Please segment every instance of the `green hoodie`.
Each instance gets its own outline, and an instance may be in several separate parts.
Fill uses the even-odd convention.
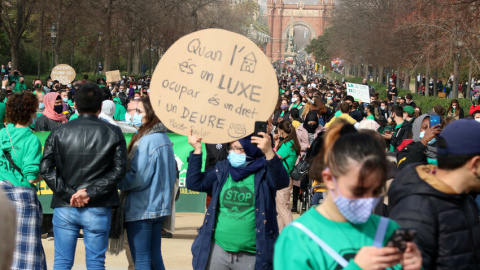
[[[39,168],[42,155],[42,147],[40,141],[32,132],[29,128],[17,128],[11,123],[4,129],[0,130],[0,148],[5,151],[10,152],[13,161],[21,170],[24,176],[24,177],[13,167],[2,152],[0,158],[0,179],[10,181],[14,186],[31,187],[35,188],[35,185],[29,183],[28,180],[35,180],[39,174]],[[12,144],[13,144],[15,151],[12,151]]]
[[[122,105],[121,100],[119,97],[115,97],[113,100],[115,103],[115,109],[114,120],[119,121],[125,121],[125,115],[127,112],[126,108]]]

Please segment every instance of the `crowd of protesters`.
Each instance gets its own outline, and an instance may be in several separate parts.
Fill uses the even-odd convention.
[[[454,98],[447,109],[438,105],[423,113],[410,94],[400,97],[393,78],[389,82],[382,101],[380,93],[370,86],[370,100],[358,100],[347,94],[345,81],[333,81],[310,72],[308,78],[290,68],[290,73],[278,76],[279,94],[271,97],[278,103],[267,123],[267,131],[222,145],[207,145],[207,164],[202,163],[202,138],[191,133],[187,140],[193,149],[189,157],[186,184],[190,190],[208,193],[210,199],[202,225],[191,249],[194,269],[433,269],[480,269],[480,226],[478,207],[474,200],[480,191],[480,142],[476,137],[480,132],[480,105],[473,104],[468,111]],[[0,243],[0,269],[47,269],[42,243],[42,228],[55,242],[54,270],[73,268],[77,238],[84,237],[87,269],[105,269],[105,255],[109,245],[118,253],[126,245],[131,269],[165,269],[161,252],[162,224],[172,212],[173,187],[178,175],[172,144],[167,135],[168,130],[155,114],[149,99],[150,77],[124,76],[120,82],[108,83],[104,77],[90,83],[88,76],[65,85],[49,78],[32,80],[32,88],[27,87],[21,73],[2,66],[3,79],[0,100],[0,134],[2,154],[0,158],[0,201],[4,193],[16,210],[16,225],[7,220],[0,228],[16,226],[16,244],[9,248]],[[43,180],[53,192],[52,204],[53,216],[43,215],[36,184]],[[300,180],[291,178],[303,160],[311,167]],[[311,200],[312,207],[294,221],[293,215],[305,200]],[[50,131],[43,149],[33,131]],[[122,133],[135,133],[128,146]],[[13,210],[0,208],[0,218]]]

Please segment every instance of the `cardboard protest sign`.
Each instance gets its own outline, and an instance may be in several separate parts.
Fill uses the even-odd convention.
[[[369,103],[370,101],[370,97],[369,88],[367,85],[363,85],[351,83],[347,83],[347,91],[348,95],[350,95],[356,100],[354,101],[362,100],[360,101],[365,102]]]
[[[271,117],[277,102],[278,88],[275,71],[265,54],[250,40],[244,36],[221,29],[206,29],[184,36],[169,48],[160,61],[154,72],[150,86],[150,99],[156,114],[163,123],[172,131],[187,136],[192,127],[194,134],[202,137],[204,143],[226,143],[245,137],[253,133],[255,121],[265,121]]]
[[[117,82],[122,80],[121,78],[120,71],[118,70],[113,70],[115,71],[111,71],[105,72],[106,78],[107,83],[113,82]]]
[[[74,69],[70,66],[66,64],[61,64],[56,66],[52,69],[51,76],[52,80],[58,80],[62,85],[66,85],[70,83],[75,79],[76,75],[76,73]]]

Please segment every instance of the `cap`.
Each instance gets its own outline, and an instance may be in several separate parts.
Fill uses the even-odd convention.
[[[442,131],[440,135],[438,136],[437,151],[438,154],[447,155],[461,155],[480,154],[480,140],[478,140],[478,134],[480,134],[480,122],[468,119],[462,119],[453,122],[445,127]]]
[[[405,113],[406,111],[409,115],[413,115],[414,113],[414,108],[411,106],[405,106],[403,109]]]

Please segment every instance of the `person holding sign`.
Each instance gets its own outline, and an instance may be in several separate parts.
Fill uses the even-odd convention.
[[[227,160],[219,161],[214,167],[202,173],[202,138],[194,135],[191,129],[188,140],[195,150],[190,154],[186,180],[187,188],[195,191],[206,192],[212,195],[212,199],[207,211],[203,224],[192,246],[193,264],[193,269],[273,269],[273,245],[278,235],[277,214],[275,207],[275,192],[288,186],[290,181],[288,174],[279,158],[272,149],[270,135],[259,131],[260,137],[247,137],[230,143],[229,155]]]

